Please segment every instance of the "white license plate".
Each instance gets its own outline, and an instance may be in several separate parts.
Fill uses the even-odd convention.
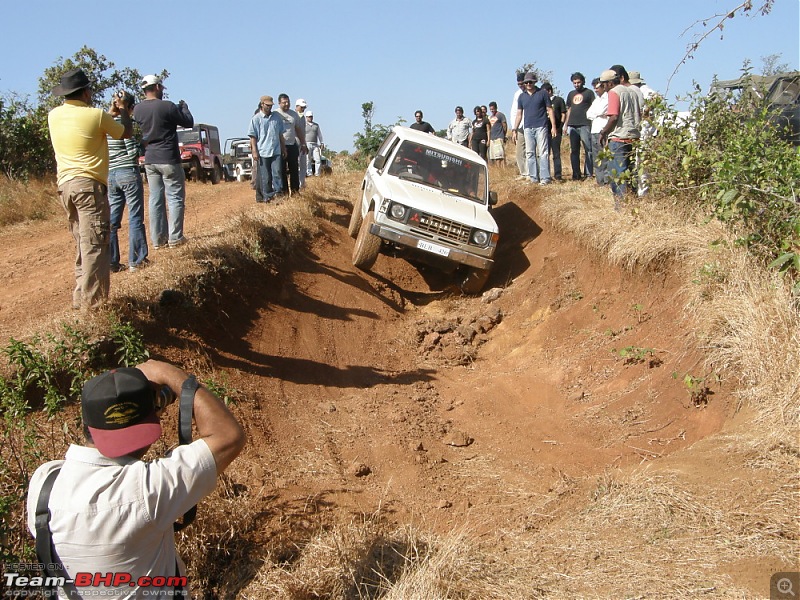
[[[422,240],[419,240],[417,246],[420,249],[436,254],[447,257],[449,256],[450,248],[445,247]]]

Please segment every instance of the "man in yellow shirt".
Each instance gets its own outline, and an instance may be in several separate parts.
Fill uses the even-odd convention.
[[[127,111],[123,110],[123,101],[115,94],[110,113],[92,107],[92,89],[90,81],[82,69],[74,69],[62,75],[60,84],[53,88],[52,94],[65,97],[64,104],[53,109],[48,116],[49,131],[57,162],[59,197],[68,217],[70,231],[75,239],[77,248],[75,267],[76,286],[73,293],[73,308],[96,308],[108,298],[110,279],[110,212],[107,194],[109,159],[106,134],[117,140],[132,136],[132,124]],[[121,122],[114,121],[114,116],[119,116]]]

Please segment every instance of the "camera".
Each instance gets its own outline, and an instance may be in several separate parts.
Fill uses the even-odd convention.
[[[177,396],[173,390],[168,385],[161,385],[156,389],[155,404],[155,409],[158,411],[162,411],[176,400]]]

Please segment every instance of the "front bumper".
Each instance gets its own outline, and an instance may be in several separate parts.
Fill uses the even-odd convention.
[[[377,223],[373,223],[370,228],[370,233],[388,241],[404,246],[422,253],[429,254],[428,252],[418,247],[418,241],[429,241],[421,237],[417,237]],[[494,263],[493,259],[488,258],[473,254],[460,249],[448,246],[449,254],[445,257],[439,257],[455,262],[479,269],[490,270]],[[432,256],[439,256],[436,253]]]

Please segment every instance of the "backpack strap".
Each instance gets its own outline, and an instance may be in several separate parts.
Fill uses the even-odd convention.
[[[76,588],[72,583],[65,583],[71,579],[63,565],[56,551],[52,541],[52,536],[49,524],[51,516],[49,508],[49,501],[53,486],[61,468],[60,467],[50,472],[44,481],[37,500],[35,519],[36,538],[35,547],[38,560],[42,565],[46,578],[62,578],[65,582],[62,587],[69,598],[80,598]],[[49,588],[50,596],[56,597],[55,586]]]
[[[192,427],[194,399],[197,389],[201,386],[194,375],[190,375],[184,382],[182,386],[179,402],[179,421],[178,430],[179,444],[184,445],[191,443],[192,439]],[[196,505],[188,510],[183,516],[182,522],[174,522],[173,527],[174,531],[179,531],[190,525],[195,520],[197,507]]]

